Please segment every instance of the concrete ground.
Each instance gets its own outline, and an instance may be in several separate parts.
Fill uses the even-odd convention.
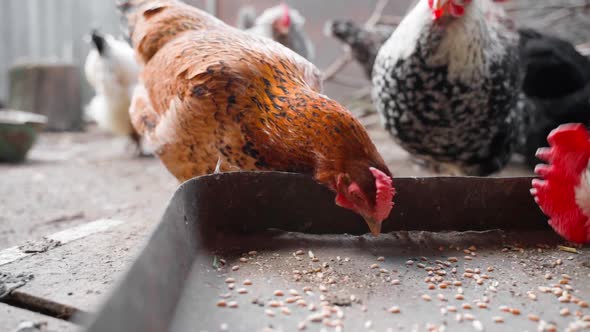
[[[94,130],[84,133],[44,134],[31,152],[27,163],[20,165],[0,164],[0,172],[3,184],[0,188],[0,206],[4,212],[0,216],[0,248],[8,247],[83,223],[101,218],[114,218],[123,219],[129,222],[136,220],[147,225],[157,220],[158,215],[178,184],[174,178],[170,176],[156,158],[135,158],[131,147],[125,139],[113,138]]]
[[[45,133],[30,154],[28,162],[21,165],[0,165],[1,182],[0,193],[0,273],[33,274],[35,278],[19,290],[23,292],[88,311],[95,311],[114,283],[136,255],[160,216],[178,183],[155,158],[134,158],[130,147],[125,139],[113,138],[94,130],[84,133]],[[24,244],[61,231],[76,233],[76,227],[99,219],[110,219],[122,221],[120,225],[88,236],[45,252],[13,261],[16,257],[3,257],[2,253],[15,251],[5,249]],[[56,331],[73,330],[75,325],[2,304],[0,308],[0,330],[11,331],[22,320],[47,322],[49,330]]]
[[[111,137],[94,129],[81,133],[45,133],[31,152],[27,162],[20,165],[0,165],[2,183],[0,190],[0,273],[35,275],[34,279],[18,290],[21,292],[86,311],[96,311],[142,247],[151,231],[157,223],[178,183],[155,158],[135,158],[131,147],[125,139]],[[362,119],[387,162],[397,176],[428,176],[432,174],[413,165],[402,150],[394,145],[386,133],[381,130],[374,114]],[[61,331],[75,329],[72,324],[6,305],[0,305],[0,326],[2,330],[15,328],[20,321],[47,322],[50,330]],[[55,248],[41,246],[40,253],[23,253],[24,248],[39,244],[32,242],[57,233],[50,238],[63,239],[64,244]],[[515,165],[500,175],[524,175],[529,173]],[[101,219],[120,221],[102,229],[101,224],[109,225],[107,221],[92,222]]]

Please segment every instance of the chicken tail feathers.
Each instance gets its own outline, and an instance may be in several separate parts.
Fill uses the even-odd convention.
[[[107,47],[107,43],[103,35],[98,32],[97,30],[93,30],[91,33],[91,37],[92,43],[97,50],[98,52],[101,56],[105,55],[105,54]]]
[[[254,27],[257,16],[256,15],[256,11],[254,7],[250,6],[244,6],[240,8],[238,12],[238,16],[236,25],[239,29],[246,30],[251,28]]]

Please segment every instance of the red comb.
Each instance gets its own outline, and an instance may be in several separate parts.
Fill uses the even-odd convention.
[[[443,7],[439,9],[433,10],[433,16],[435,20],[440,19],[444,14],[446,9],[448,9],[450,14],[456,17],[460,17],[464,15],[465,11],[465,6],[471,3],[473,0],[449,0]],[[429,0],[428,3],[430,8],[433,9],[434,4],[434,0]],[[505,1],[501,0],[499,1]]]
[[[590,221],[579,206],[576,200],[576,191],[578,187],[586,184],[581,184],[583,171],[587,168],[590,157],[590,135],[584,126],[580,124],[565,124],[552,131],[548,137],[548,141],[551,147],[539,149],[537,153],[537,157],[548,162],[550,165],[538,165],[534,170],[543,180],[537,179],[533,180],[531,192],[540,208],[550,218],[549,222],[556,232],[568,240],[573,242],[582,243],[590,241]]]
[[[437,9],[439,10],[434,10],[433,13],[435,19],[439,19],[443,16],[444,12],[444,10],[442,9]]]
[[[289,27],[291,24],[290,10],[288,5],[286,3],[282,3],[283,12],[283,16],[282,17],[281,22],[285,27]]]
[[[395,197],[395,190],[393,186],[393,182],[392,178],[383,172],[375,168],[371,167],[370,170],[375,178],[376,190],[375,209],[375,213],[374,217],[379,221],[385,220],[389,215],[394,205],[393,200],[394,195]]]
[[[451,15],[458,17],[463,16],[465,12],[465,8],[464,5],[458,5],[454,3],[451,3],[450,6],[450,11]]]
[[[435,20],[437,20],[441,17],[442,17],[444,13],[444,9],[440,8],[442,9],[434,10],[433,11],[433,15]],[[433,4],[434,6],[433,0],[428,0],[428,4],[431,9],[433,9]]]

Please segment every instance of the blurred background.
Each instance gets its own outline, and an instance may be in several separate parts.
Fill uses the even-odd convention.
[[[121,22],[116,10],[115,0],[2,0],[0,14],[0,83],[0,100],[7,100],[9,91],[8,70],[12,64],[27,62],[58,62],[73,63],[81,68],[90,48],[87,38],[92,28],[98,28],[108,34],[121,35]],[[515,0],[507,2],[506,6],[518,23],[555,34],[577,44],[584,43],[590,39],[590,0]],[[287,3],[300,11],[306,19],[305,30],[317,49],[314,63],[321,68],[327,68],[342,52],[342,45],[333,38],[325,36],[323,32],[326,21],[341,18],[351,19],[358,23],[364,23],[370,16],[377,2],[376,0],[359,1],[351,0],[325,0],[320,2],[313,0],[288,0]],[[260,12],[279,3],[275,0],[187,0],[186,2],[214,13],[220,18],[230,24],[235,24],[239,6],[252,5]],[[414,0],[396,0],[389,3],[382,13],[386,15],[403,15]],[[328,83],[327,88],[328,95],[341,99],[354,90],[349,86],[340,84]],[[340,74],[345,77],[364,78],[358,65],[353,62]],[[93,93],[83,78],[82,103],[88,103]]]
[[[121,21],[116,9],[116,0],[2,0],[0,15],[0,87],[0,100],[8,100],[9,87],[7,73],[12,64],[28,62],[60,62],[73,63],[81,68],[90,49],[90,45],[87,39],[92,28],[98,28],[102,31],[116,36],[121,34]],[[377,1],[336,0],[319,2],[312,0],[285,1],[301,12],[306,19],[305,30],[316,46],[316,58],[313,62],[321,68],[328,66],[342,51],[341,45],[335,39],[325,36],[323,32],[325,21],[335,18],[350,18],[361,23],[368,19]],[[188,0],[186,2],[213,13],[228,23],[234,25],[237,19],[238,7],[245,5],[253,5],[260,14],[264,9],[277,5],[279,1],[269,0],[245,1],[235,0]],[[391,14],[402,14],[407,10],[410,0],[391,1],[384,12]],[[87,103],[92,96],[93,92],[83,78],[82,102]],[[350,91],[349,87],[329,87],[328,92],[343,95]],[[347,75],[355,75],[359,73],[355,64]]]

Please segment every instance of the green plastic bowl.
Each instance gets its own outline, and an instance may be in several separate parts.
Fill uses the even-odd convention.
[[[0,110],[0,162],[7,162],[14,163],[23,162],[26,158],[27,154],[36,141],[39,133],[42,131],[47,122],[47,117],[37,114],[27,112],[11,110]]]

